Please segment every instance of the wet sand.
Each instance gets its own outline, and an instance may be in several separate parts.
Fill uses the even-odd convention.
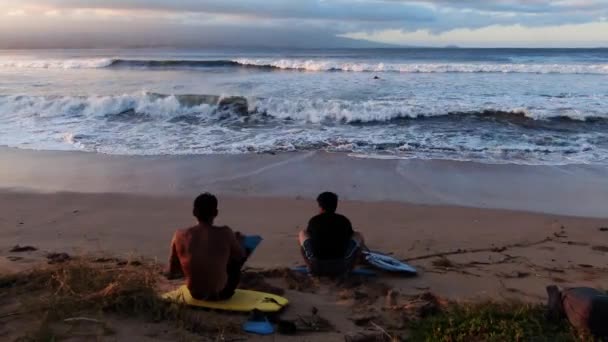
[[[192,196],[203,190],[235,197],[295,197],[314,198],[320,191],[331,190],[340,194],[342,198],[369,202],[388,201],[438,205],[452,205],[482,208],[506,209],[588,217],[608,217],[608,166],[580,165],[552,166],[495,165],[466,162],[430,160],[388,160],[353,158],[345,154],[316,152],[271,154],[189,156],[111,156],[92,153],[32,151],[0,148],[0,189],[27,189],[37,191],[64,191],[98,193],[121,193],[169,196]]]

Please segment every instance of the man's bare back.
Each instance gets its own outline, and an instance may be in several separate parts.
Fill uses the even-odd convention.
[[[240,267],[245,260],[246,255],[236,234],[228,227],[224,226],[220,227],[212,225],[212,220],[199,220],[199,224],[189,228],[176,231],[171,244],[171,251],[168,275],[172,277],[185,276],[187,284],[192,296],[199,299],[215,298],[231,296],[238,283],[238,276],[240,272]],[[235,287],[230,290],[226,287]]]

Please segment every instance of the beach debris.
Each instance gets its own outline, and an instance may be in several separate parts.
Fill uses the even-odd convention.
[[[312,307],[311,311],[312,315],[298,315],[295,323],[298,331],[328,332],[334,330],[334,326],[328,320],[324,318],[319,315],[319,311],[316,307]]]
[[[570,241],[571,240],[563,242],[568,245],[585,246],[589,246],[589,243],[584,242]]]
[[[482,261],[473,261],[463,264],[459,265],[462,266],[469,266],[490,265],[495,265],[499,264],[510,263],[517,259],[518,257],[513,256],[503,253],[504,257],[504,258],[499,260],[486,262]],[[491,260],[491,257],[488,258]]]
[[[9,252],[15,253],[18,252],[26,252],[39,250],[35,247],[27,245],[25,246],[16,245],[10,249]]]
[[[355,325],[359,326],[363,326],[368,325],[371,321],[376,319],[379,318],[379,314],[373,310],[368,310],[366,311],[352,314],[349,318]]]
[[[593,266],[588,264],[578,264],[579,267],[584,268],[593,268]]]
[[[536,265],[531,265],[529,266],[533,269],[537,268],[551,273],[564,273],[566,272],[562,269],[549,267],[540,266]]]
[[[432,265],[439,268],[454,268],[456,265],[450,260],[446,257],[444,256],[442,256],[435,260],[433,260]]]
[[[508,273],[498,273],[497,275],[504,278],[511,279],[525,278],[531,275],[527,272],[515,271],[516,272]]]
[[[63,263],[72,259],[70,255],[66,253],[60,252],[62,253],[51,253],[47,254],[48,264],[52,264]]]
[[[398,305],[398,302],[399,292],[393,289],[392,289],[387,292],[385,300],[385,307],[388,308],[392,308]]]
[[[432,293],[427,291],[413,296],[401,297],[401,303],[383,309],[382,323],[387,327],[394,330],[402,330],[407,328],[408,322],[416,322],[429,316],[437,314],[442,308],[448,306],[448,301],[439,297]]]
[[[353,299],[358,300],[366,299],[369,298],[369,294],[367,292],[359,290],[355,290],[354,292],[353,290]]]
[[[288,335],[295,335],[297,332],[297,327],[295,323],[291,321],[287,320],[278,320],[277,325],[277,330],[279,334]]]
[[[418,320],[427,317],[440,311],[441,306],[444,301],[434,294],[430,292],[425,292],[412,298],[406,302],[406,304],[400,307],[399,310],[404,312],[410,321],[413,320]]]
[[[593,246],[591,249],[595,251],[608,252],[608,246],[603,246],[599,245],[597,246]]]
[[[506,293],[517,294],[515,295],[521,296],[537,298],[544,298],[541,296],[539,296],[535,294],[525,292],[525,291],[515,288],[509,287],[504,283],[502,279],[498,279],[499,283]],[[499,293],[500,296],[506,299],[507,299],[511,298],[505,295],[503,292]]]
[[[384,337],[389,341],[396,341],[396,339],[383,328],[379,325],[373,322],[370,322],[372,326],[380,332],[381,332]]]
[[[253,272],[265,278],[277,278],[281,279],[285,282],[287,289],[302,292],[314,293],[317,289],[317,285],[314,278],[307,275],[295,272],[288,268],[278,268],[257,270],[248,268],[242,273]]]
[[[98,263],[118,262],[121,260],[116,258],[111,258],[101,257],[100,258],[94,259],[93,262]]]
[[[554,232],[553,235],[558,238],[566,238],[568,237],[567,234],[562,231],[563,232]]]
[[[356,301],[357,305],[377,303],[376,301],[385,297],[391,288],[385,283],[373,281],[365,281],[355,280],[350,277],[345,282],[337,283],[335,285],[338,291],[338,295],[340,299],[346,300],[350,299]]]
[[[385,341],[385,335],[381,331],[365,330],[367,331],[354,332],[350,332],[344,335],[345,342],[370,342]]]
[[[106,336],[115,334],[115,331],[109,327],[107,323],[103,321],[91,318],[85,317],[73,317],[64,319],[63,322],[69,324],[73,327],[69,330],[71,335],[80,336],[89,336],[94,335],[101,334]],[[75,327],[82,327],[86,329],[86,326],[90,326],[93,325],[100,330],[95,333],[86,330],[82,331],[74,331]]]
[[[408,258],[403,261],[410,261],[428,259],[445,256],[461,254],[465,254],[485,252],[502,252],[508,249],[513,248],[522,248],[529,247],[542,244],[547,242],[554,241],[554,238],[550,237],[543,238],[544,239],[527,243],[517,243],[503,246],[499,247],[481,248],[475,249],[458,249],[455,251],[443,252],[424,255]],[[430,250],[430,248],[426,248],[426,250]]]
[[[16,262],[17,261],[23,260],[24,259],[23,257],[13,256],[7,256],[6,258],[10,261]]]
[[[608,227],[601,227],[597,229],[602,232],[606,232],[608,231]]]
[[[71,317],[73,318],[68,318],[64,319],[64,322],[69,323],[75,323],[84,322],[89,323],[104,324],[104,322],[96,319],[85,317]]]

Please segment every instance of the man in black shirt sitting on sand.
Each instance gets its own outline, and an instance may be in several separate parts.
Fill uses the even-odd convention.
[[[311,273],[318,275],[338,275],[348,273],[354,266],[364,245],[364,240],[360,233],[353,231],[350,221],[344,216],[336,213],[338,202],[338,196],[330,192],[324,192],[318,196],[317,200],[320,210],[319,214],[310,219],[307,229],[300,232],[299,239],[303,255]]]

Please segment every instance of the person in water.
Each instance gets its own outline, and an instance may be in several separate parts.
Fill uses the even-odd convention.
[[[318,275],[339,275],[349,272],[354,266],[359,256],[361,249],[365,248],[363,236],[359,233],[354,231],[348,218],[336,213],[338,202],[338,196],[331,192],[324,192],[318,196],[317,201],[320,210],[319,214],[311,218],[306,229],[299,233],[299,241],[304,258],[311,272]]]
[[[201,300],[224,300],[232,297],[240,281],[241,268],[248,256],[242,245],[242,235],[234,232],[227,226],[215,226],[214,221],[218,214],[218,200],[213,194],[205,193],[200,195],[194,200],[193,213],[199,223],[187,229],[177,230],[172,238],[168,273],[168,278],[173,279],[185,276],[187,286],[193,298]]]

